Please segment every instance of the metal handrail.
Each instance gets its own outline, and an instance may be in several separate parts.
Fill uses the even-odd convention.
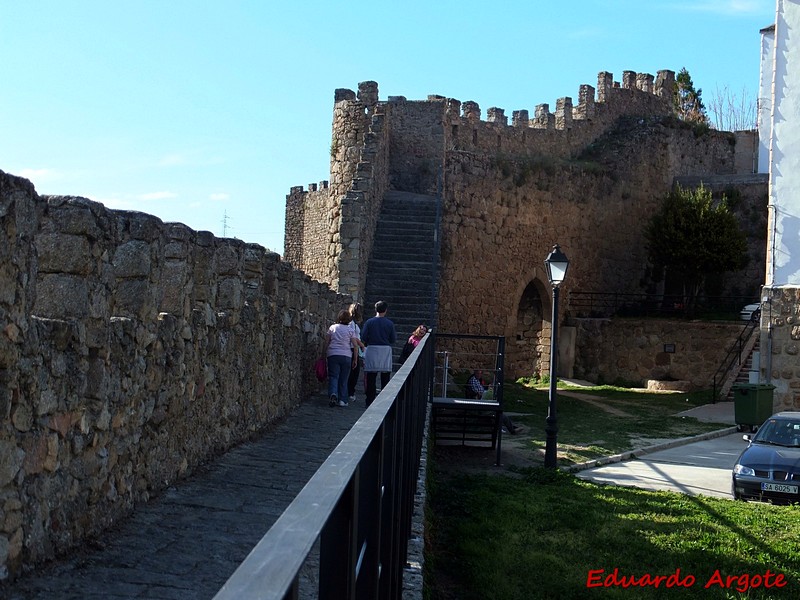
[[[759,324],[758,319],[751,319],[742,330],[731,348],[723,359],[720,365],[714,374],[712,381],[712,403],[716,403],[719,383],[721,391],[721,384],[732,370],[734,365],[741,364],[745,346],[753,331]]]
[[[215,600],[285,600],[298,598],[301,590],[323,600],[347,598],[357,600],[387,599],[400,600],[403,589],[403,570],[406,565],[428,403],[432,390],[433,346],[428,333],[411,355],[296,497],[215,596]]]
[[[646,316],[651,315],[685,317],[712,311],[728,312],[737,316],[742,306],[753,301],[751,296],[729,296],[697,299],[690,311],[685,295],[675,294],[620,293],[614,292],[588,292],[571,289],[568,293],[568,307],[573,316],[595,316],[608,317],[628,313],[632,315]]]

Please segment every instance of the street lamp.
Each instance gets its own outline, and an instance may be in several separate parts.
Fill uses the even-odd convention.
[[[545,260],[548,278],[553,290],[551,329],[550,369],[549,386],[549,397],[548,412],[545,429],[546,435],[545,468],[557,468],[557,433],[558,429],[556,405],[557,362],[558,308],[559,286],[564,281],[569,264],[569,260],[556,243]]]

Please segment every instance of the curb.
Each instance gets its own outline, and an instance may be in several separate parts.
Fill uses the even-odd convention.
[[[654,452],[664,450],[691,443],[725,436],[737,432],[738,428],[735,425],[724,429],[707,432],[696,436],[681,438],[633,450],[572,465],[565,467],[560,467],[562,471],[572,473],[600,466],[624,461],[641,457]]]

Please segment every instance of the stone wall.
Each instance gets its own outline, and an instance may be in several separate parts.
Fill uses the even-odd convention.
[[[0,577],[6,577],[69,548],[106,527],[204,461],[253,435],[284,415],[318,387],[311,367],[321,348],[322,333],[351,298],[337,294],[258,245],[225,239],[139,213],[109,210],[97,203],[77,197],[39,197],[29,181],[0,172],[0,519]]]
[[[319,281],[327,281],[330,277],[328,261],[328,255],[330,243],[330,214],[333,205],[327,180],[319,184],[309,184],[307,192],[302,186],[292,187],[287,198],[285,216],[284,251],[283,259],[296,268],[302,270]]]
[[[319,192],[314,185],[306,193],[302,187],[292,188],[286,204],[284,258],[316,279],[360,301],[365,284],[366,271],[378,216],[388,184],[388,130],[385,126],[387,105],[378,103],[378,88],[375,82],[360,82],[358,93],[345,89],[336,89],[332,132],[330,178]]]
[[[613,131],[595,141],[594,148],[604,147],[597,155],[582,155],[568,160],[546,156],[492,155],[454,151],[446,153],[445,194],[443,205],[439,324],[446,331],[506,336],[509,341],[507,370],[511,378],[547,370],[549,363],[550,288],[542,262],[556,242],[572,261],[563,289],[562,315],[568,312],[569,291],[639,293],[647,275],[647,257],[643,226],[657,210],[679,174],[726,171],[732,165],[733,149],[728,135],[715,132],[699,137],[681,124],[656,120],[637,124],[619,136]],[[524,291],[531,289],[532,299]]]
[[[574,260],[564,291],[641,292],[648,276],[643,227],[678,178],[734,177],[738,172],[752,173],[752,137],[698,129],[673,117],[674,72],[664,70],[653,76],[626,70],[618,83],[608,71],[599,73],[596,85],[580,85],[576,104],[571,97],[559,98],[552,113],[549,104],[538,104],[532,116],[527,109],[514,110],[510,120],[503,108],[489,107],[484,121],[478,103],[432,95],[423,101],[409,101],[400,95],[379,102],[376,82],[362,82],[356,91],[337,89],[334,109],[330,196],[318,202],[310,192],[305,200],[291,200],[291,207],[304,206],[292,219],[305,218],[303,232],[322,223],[329,229],[322,243],[317,239],[306,241],[303,259],[293,263],[321,281],[360,297],[382,199],[387,189],[442,195],[439,326],[450,331],[506,336],[509,340],[508,375],[527,375],[547,367],[549,360],[550,298],[542,262],[555,242]],[[757,249],[750,269],[737,274],[726,289],[752,295],[761,282]],[[754,232],[760,236],[763,222],[753,211]],[[290,244],[290,206],[287,202],[287,257]]]
[[[780,288],[765,289],[766,302],[762,304],[760,351],[760,381],[774,385],[774,410],[800,410],[800,337],[800,289],[794,287]]]
[[[574,374],[577,378],[605,384],[623,383],[646,387],[647,380],[670,380],[689,381],[693,390],[710,389],[714,375],[743,329],[741,323],[688,322],[684,320],[615,318],[611,319],[571,319],[570,324],[576,330]],[[671,345],[675,352],[667,352],[664,345]]]

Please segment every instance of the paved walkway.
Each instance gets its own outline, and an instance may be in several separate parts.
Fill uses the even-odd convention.
[[[329,408],[324,397],[316,396],[297,409],[271,432],[236,448],[169,489],[162,495],[137,509],[133,515],[97,540],[64,559],[0,588],[0,598],[12,600],[121,600],[125,599],[176,600],[212,598],[340,441],[364,411],[363,398],[346,408]]]

